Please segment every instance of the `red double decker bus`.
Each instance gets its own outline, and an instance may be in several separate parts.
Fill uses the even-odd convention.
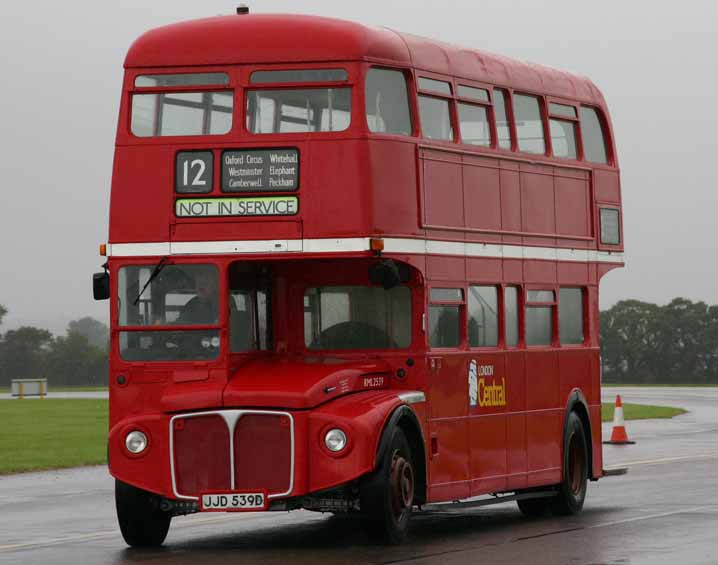
[[[116,481],[116,505],[122,534],[129,545],[161,545],[173,516],[201,511],[270,511],[300,509],[358,514],[372,532],[396,543],[405,538],[411,511],[440,503],[515,500],[524,514],[577,513],[583,506],[588,481],[602,477],[598,301],[599,279],[624,261],[619,173],[609,116],[602,94],[589,80],[555,70],[392,31],[328,18],[272,15],[234,15],[172,25],[147,32],[132,45],[126,59],[113,174],[106,272],[94,276],[96,298],[111,298],[109,468]]]

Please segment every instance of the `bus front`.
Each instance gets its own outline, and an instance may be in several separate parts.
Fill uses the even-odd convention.
[[[202,53],[163,67],[155,61],[156,49],[142,49],[142,37],[128,55],[114,162],[106,272],[95,276],[95,298],[110,298],[111,323],[109,468],[116,481],[116,504],[122,535],[130,545],[158,545],[164,540],[172,517],[198,511],[248,511],[306,509],[346,512],[369,508],[376,524],[388,519],[399,527],[425,490],[425,467],[409,455],[423,453],[422,324],[424,297],[421,272],[407,264],[381,256],[381,241],[370,237],[367,217],[370,204],[362,190],[365,127],[362,83],[368,66],[355,60],[306,63],[254,63],[202,65]],[[152,37],[176,55],[171,43],[191,34],[195,22]],[[387,503],[387,488],[397,500]]]

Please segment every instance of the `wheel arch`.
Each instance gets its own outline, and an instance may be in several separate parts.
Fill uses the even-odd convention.
[[[586,442],[588,457],[588,468],[590,478],[595,479],[593,471],[593,439],[588,404],[584,395],[580,389],[574,389],[569,396],[566,407],[563,426],[564,434],[568,423],[568,419],[571,413],[575,412],[581,421]],[[563,449],[563,441],[562,443],[562,451]]]
[[[404,404],[395,409],[385,423],[377,449],[374,467],[374,471],[378,470],[390,446],[391,436],[391,431],[394,427],[398,427],[404,432],[412,452],[412,458],[414,463],[416,480],[415,487],[415,500],[417,504],[425,503],[427,495],[427,467],[426,446],[423,431],[419,420],[415,412],[408,405]]]

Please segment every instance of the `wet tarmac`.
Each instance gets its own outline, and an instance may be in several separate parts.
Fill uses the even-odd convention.
[[[524,518],[513,503],[480,509],[414,515],[410,542],[398,548],[371,544],[355,520],[307,512],[224,515],[198,515],[175,519],[164,547],[156,551],[127,549],[115,523],[112,482],[103,467],[20,475],[0,478],[0,563],[119,564],[146,563],[211,564],[224,562],[275,564],[396,563],[578,565],[718,564],[718,389],[618,389],[625,401],[682,406],[691,412],[672,420],[628,422],[628,431],[636,446],[604,446],[606,466],[631,465],[630,474],[591,483],[584,512],[576,517]],[[604,399],[613,400],[616,390],[605,389]],[[607,424],[603,435],[611,433]]]

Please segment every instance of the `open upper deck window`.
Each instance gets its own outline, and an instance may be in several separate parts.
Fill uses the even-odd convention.
[[[370,131],[377,133],[384,133],[406,135],[412,135],[412,127],[406,79],[401,71],[379,68],[371,68],[367,74],[365,88],[366,119]]]
[[[474,87],[458,84],[457,91],[459,99],[457,106],[461,142],[466,144],[486,146],[491,146],[492,138],[489,113],[490,101],[489,91],[483,88]]]
[[[133,94],[132,99],[132,107],[131,130],[134,135],[140,137],[187,136],[208,135],[220,135],[228,133],[232,127],[233,91],[198,91],[196,92],[170,92]]]
[[[576,133],[578,122],[576,107],[569,105],[550,102],[549,109],[550,118],[549,122],[552,148],[554,156],[573,159],[577,159],[578,155],[577,146],[577,137]]]
[[[316,132],[335,132],[347,130],[351,121],[351,87],[339,87],[337,88],[310,88],[251,90],[247,91],[246,125],[249,132],[256,134]]]

